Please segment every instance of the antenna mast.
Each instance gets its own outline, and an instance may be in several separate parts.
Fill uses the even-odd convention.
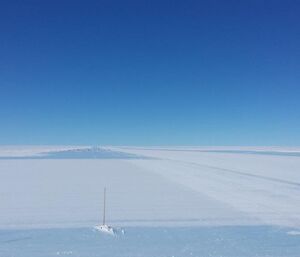
[[[104,203],[103,212],[103,225],[105,225],[105,220],[106,206],[106,187],[104,187],[104,200],[103,205]]]

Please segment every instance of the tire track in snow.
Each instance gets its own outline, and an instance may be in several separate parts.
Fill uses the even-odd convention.
[[[162,159],[164,160],[173,161],[181,163],[193,165],[195,166],[208,168],[225,172],[238,175],[254,178],[275,182],[288,185],[291,186],[295,186],[300,188],[300,183],[271,177],[260,175],[256,175],[249,173],[241,171],[230,169],[225,168],[221,168],[217,166],[209,165],[202,164],[194,162],[184,161],[177,160],[166,158],[167,159]]]

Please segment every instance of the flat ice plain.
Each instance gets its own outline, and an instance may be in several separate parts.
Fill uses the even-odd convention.
[[[16,147],[8,146],[0,148],[0,257],[27,257],[68,255],[73,256],[177,256],[300,256],[300,148],[208,147],[92,147],[86,146]],[[114,238],[94,232],[93,226],[101,221],[103,186],[107,186],[107,216],[109,225],[126,228],[126,235]]]

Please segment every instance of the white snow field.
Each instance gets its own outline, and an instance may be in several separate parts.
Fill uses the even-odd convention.
[[[191,189],[193,193],[200,195],[210,201],[211,205],[199,202],[194,204],[203,205],[198,216],[209,220],[209,225],[246,224],[267,224],[285,226],[300,227],[300,150],[295,149],[291,150],[279,149],[253,150],[228,150],[196,149],[137,149],[123,148],[122,150],[128,153],[157,158],[157,160],[131,160],[129,161],[142,169],[158,174],[178,185]],[[218,216],[206,216],[206,211],[211,208]]]
[[[300,148],[210,147],[89,147],[59,146],[51,147],[7,146],[0,148],[0,257],[39,257],[67,255],[74,256],[124,256],[129,257],[142,256],[146,257],[169,256],[224,256],[228,257],[257,256],[287,256],[300,257]],[[114,238],[94,231],[93,226],[102,221],[103,186],[107,187],[107,222],[111,225],[125,228],[126,232],[124,236]]]

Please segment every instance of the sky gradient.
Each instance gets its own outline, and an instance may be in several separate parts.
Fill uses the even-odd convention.
[[[0,15],[0,144],[91,144],[128,145],[283,145],[300,146],[300,1],[257,0],[241,1],[113,1],[48,1],[17,1],[1,2]]]

